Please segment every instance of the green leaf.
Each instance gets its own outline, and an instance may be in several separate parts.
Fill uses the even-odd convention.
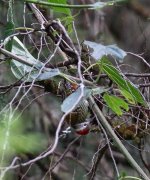
[[[34,64],[32,65],[38,64],[39,67],[42,67],[42,63],[41,62],[36,60],[29,52],[20,40],[15,36],[13,39],[12,52],[14,54],[18,56],[19,57],[23,58],[28,62]],[[27,73],[32,72],[33,69],[34,71],[33,67],[28,66],[15,60],[12,60],[11,63],[11,69],[14,75],[17,79],[19,79],[26,75]]]
[[[24,68],[22,64],[17,61],[13,60],[14,61],[10,62],[11,68],[11,70],[13,74],[17,79],[21,79],[25,74],[24,72]]]
[[[100,61],[98,64],[100,65],[101,70],[105,72],[113,82],[117,84],[120,89],[126,91],[126,96],[125,96],[128,100],[129,98],[129,93],[130,95],[130,100],[133,99],[136,103],[140,103],[144,105],[145,106],[146,104],[144,98],[139,90],[133,83],[128,80],[127,80],[124,78],[123,78],[118,69],[111,64],[110,61],[108,61],[107,57],[104,56]],[[128,99],[127,96],[127,91],[128,93]],[[131,97],[132,95],[132,99]]]
[[[71,12],[69,8],[53,7],[52,8],[53,10],[57,12],[63,13],[70,16],[71,14]],[[48,2],[59,4],[67,4],[67,0],[48,0]]]
[[[29,82],[33,80],[33,79],[37,81],[45,80],[55,76],[59,75],[60,73],[59,69],[53,69],[47,68],[46,71],[42,72],[39,75],[39,70],[35,70],[34,68],[19,62],[15,60],[12,60],[11,63],[11,68],[12,72],[17,79],[24,77],[23,80],[25,80]],[[39,69],[43,67],[41,66],[44,66],[44,64],[34,58],[29,52],[20,40],[16,37],[14,37],[12,49],[12,53],[16,54],[19,57],[23,58],[28,62],[32,64],[37,68]]]
[[[43,64],[32,56],[22,42],[15,36],[14,35],[13,42],[12,53],[16,54],[18,57],[23,57],[26,61],[31,63],[34,64],[38,64],[39,69],[41,67],[42,67]]]
[[[134,97],[127,91],[124,89],[120,89],[120,92],[130,104],[136,104]]]
[[[74,16],[68,16],[60,18],[60,20],[62,23],[62,25],[63,23],[66,28],[68,33],[71,33],[73,29],[72,27],[72,23],[74,19]]]
[[[124,57],[127,55],[126,52],[121,49],[115,45],[111,45],[105,46],[104,45],[89,41],[84,41],[84,44],[90,47],[92,52],[91,51],[91,56],[97,61],[103,57],[105,55],[110,55],[114,57],[116,59],[121,62],[123,62]]]
[[[14,33],[14,29],[15,27],[13,23],[11,22],[7,22],[7,25],[6,23],[4,34],[5,38],[6,38]]]
[[[112,111],[113,111],[118,115],[122,115],[123,114],[122,109],[122,108],[126,110],[127,112],[129,109],[129,107],[127,103],[122,99],[116,96],[113,96],[106,94],[103,96],[104,100],[110,109],[112,109]]]
[[[68,32],[72,32],[72,23],[74,19],[72,15],[71,14],[71,10],[68,8],[54,7],[50,7],[56,12],[62,13],[65,14],[61,16],[63,17],[59,17],[61,21],[64,21],[64,23],[63,23],[66,28],[67,28]],[[66,4],[67,6],[67,0],[48,0],[48,2],[59,4],[64,4],[64,5]]]
[[[7,13],[7,22],[3,32],[2,33],[4,36],[4,40],[5,38],[4,42],[7,38],[7,44],[5,45],[5,49],[8,49],[6,50],[11,51],[12,47],[12,44],[13,38],[8,37],[13,34],[14,34],[14,30],[15,26],[14,22],[13,11],[14,4],[13,1],[9,1],[9,7]]]
[[[12,48],[13,38],[10,38],[8,37],[14,33],[14,28],[15,28],[13,23],[11,22],[7,22],[6,26],[5,27],[4,33],[4,37],[7,39],[3,40],[8,42],[5,44],[5,49],[8,49],[6,50],[11,51]]]

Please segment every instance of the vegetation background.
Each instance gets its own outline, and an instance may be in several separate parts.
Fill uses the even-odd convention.
[[[46,89],[46,80],[33,84],[29,83],[21,84],[19,79],[15,75],[22,72],[21,67],[17,66],[14,71],[11,63],[12,57],[1,52],[0,57],[0,125],[0,149],[1,179],[24,179],[28,180],[35,179],[39,179],[68,180],[73,179],[77,180],[84,179],[104,180],[125,179],[138,179],[142,178],[136,170],[117,147],[108,134],[101,130],[97,130],[97,125],[87,136],[78,136],[72,128],[70,133],[64,135],[62,131],[68,127],[67,123],[63,124],[58,141],[57,146],[51,154],[44,157],[43,155],[53,147],[53,144],[56,139],[55,133],[63,113],[61,110],[62,98],[56,94],[57,89],[54,93]],[[133,83],[138,86],[139,90],[143,95],[146,103],[150,106],[150,12],[150,0],[128,0],[110,4],[100,8],[96,8],[91,9],[61,8],[39,4],[35,5],[47,20],[55,20],[58,18],[64,26],[69,36],[77,49],[82,46],[84,40],[90,41],[105,45],[116,45],[127,53],[122,63],[115,61],[110,57],[112,63],[119,68],[119,73],[125,75]],[[28,2],[16,0],[0,0],[0,38],[1,42],[0,46],[2,49],[7,38],[16,36],[35,59],[39,59],[43,63],[54,55],[50,64],[56,64],[62,61],[64,55],[60,52],[54,53],[56,47],[53,41],[43,33],[41,26]],[[117,123],[112,128],[120,129],[119,136],[122,142],[132,156],[150,179],[150,146],[149,133],[150,107],[145,107],[137,101],[133,104],[128,103],[129,109],[122,110],[120,115],[115,112],[108,112],[109,103],[102,100],[103,104],[107,105],[107,109],[103,108],[103,112],[106,118]],[[67,0],[63,0],[51,1],[49,0],[45,2],[51,2],[61,4],[83,5],[88,4],[94,5],[97,1],[95,0]],[[107,73],[103,72],[104,79],[100,82],[100,86],[108,87],[109,81],[106,77]],[[6,43],[5,49],[13,53],[12,48],[14,44],[11,38],[10,42]],[[117,90],[113,95],[120,97]],[[34,160],[42,155],[42,159]],[[63,72],[68,74],[67,68]],[[115,80],[110,78],[113,84]],[[114,84],[113,88],[118,89]],[[80,43],[78,47],[78,39]],[[128,126],[120,126],[124,124]],[[102,1],[106,3],[109,1]],[[141,134],[138,134],[139,130]]]

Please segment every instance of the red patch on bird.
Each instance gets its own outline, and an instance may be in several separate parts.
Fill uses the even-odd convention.
[[[89,132],[89,128],[87,128],[83,129],[75,132],[79,135],[87,135]]]
[[[78,88],[78,84],[72,83],[71,84],[71,88],[72,90],[76,90]]]

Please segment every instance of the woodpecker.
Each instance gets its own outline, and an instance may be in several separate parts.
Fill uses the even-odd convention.
[[[75,125],[75,132],[80,135],[87,135],[90,131],[90,122],[87,121],[87,122],[80,123]]]
[[[89,109],[89,105],[88,101],[84,98],[83,98],[77,107],[72,112],[67,115],[66,119],[65,119],[68,125],[75,130],[76,133],[80,135],[85,135],[89,133],[90,129],[90,124],[91,124],[89,116],[90,116]],[[48,91],[49,91],[62,97],[63,100],[75,91],[77,90],[78,86],[76,83],[71,83],[65,80],[63,80],[58,83],[56,83],[58,82],[53,80],[49,80],[44,82],[45,90]]]
[[[74,129],[77,134],[82,135],[87,135],[89,133],[90,129],[90,125],[89,110],[89,105],[87,100],[86,99],[82,99],[80,103],[75,110],[67,115],[66,120],[69,126],[70,126]]]

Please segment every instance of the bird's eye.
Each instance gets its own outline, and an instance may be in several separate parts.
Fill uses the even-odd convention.
[[[87,125],[85,122],[83,126],[86,127]]]

